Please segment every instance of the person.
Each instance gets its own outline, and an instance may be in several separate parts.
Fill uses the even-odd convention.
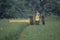
[[[42,22],[43,26],[45,23],[45,18],[43,14],[41,14]]]
[[[30,16],[30,24],[33,25],[34,24],[33,20],[33,16]]]
[[[39,24],[40,17],[40,13],[37,11],[36,10],[35,20],[35,24]]]

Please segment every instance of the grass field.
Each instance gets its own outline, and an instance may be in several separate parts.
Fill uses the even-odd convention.
[[[1,19],[0,22],[0,40],[17,40],[20,35],[20,34],[24,28],[25,28],[29,25],[26,23],[10,23],[9,20],[5,19]]]
[[[1,19],[0,22],[0,40],[60,40],[60,19],[54,16],[49,16],[51,17],[47,17],[46,20],[46,24],[44,25],[43,26],[41,22],[40,21],[40,25],[30,25],[27,23],[9,23],[8,19]]]

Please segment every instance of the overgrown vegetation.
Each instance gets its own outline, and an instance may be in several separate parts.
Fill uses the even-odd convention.
[[[60,0],[0,0],[0,18],[14,18],[23,17],[27,17],[28,15],[26,14],[33,14],[35,10],[41,11],[39,12],[41,13],[45,12],[43,13],[48,14],[50,12],[54,14],[55,15],[56,15],[60,16]]]

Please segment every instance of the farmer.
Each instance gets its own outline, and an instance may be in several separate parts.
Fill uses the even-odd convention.
[[[40,17],[40,13],[37,11],[36,10],[35,20],[35,24],[39,24]]]
[[[30,24],[33,25],[34,24],[33,21],[33,16],[30,16]]]
[[[45,23],[45,18],[43,14],[41,14],[42,22],[43,26]]]

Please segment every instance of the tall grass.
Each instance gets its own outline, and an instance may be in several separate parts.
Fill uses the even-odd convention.
[[[0,40],[17,40],[20,35],[20,34],[24,28],[28,26],[28,24],[26,23],[9,23],[8,19],[1,19],[0,22]]]

